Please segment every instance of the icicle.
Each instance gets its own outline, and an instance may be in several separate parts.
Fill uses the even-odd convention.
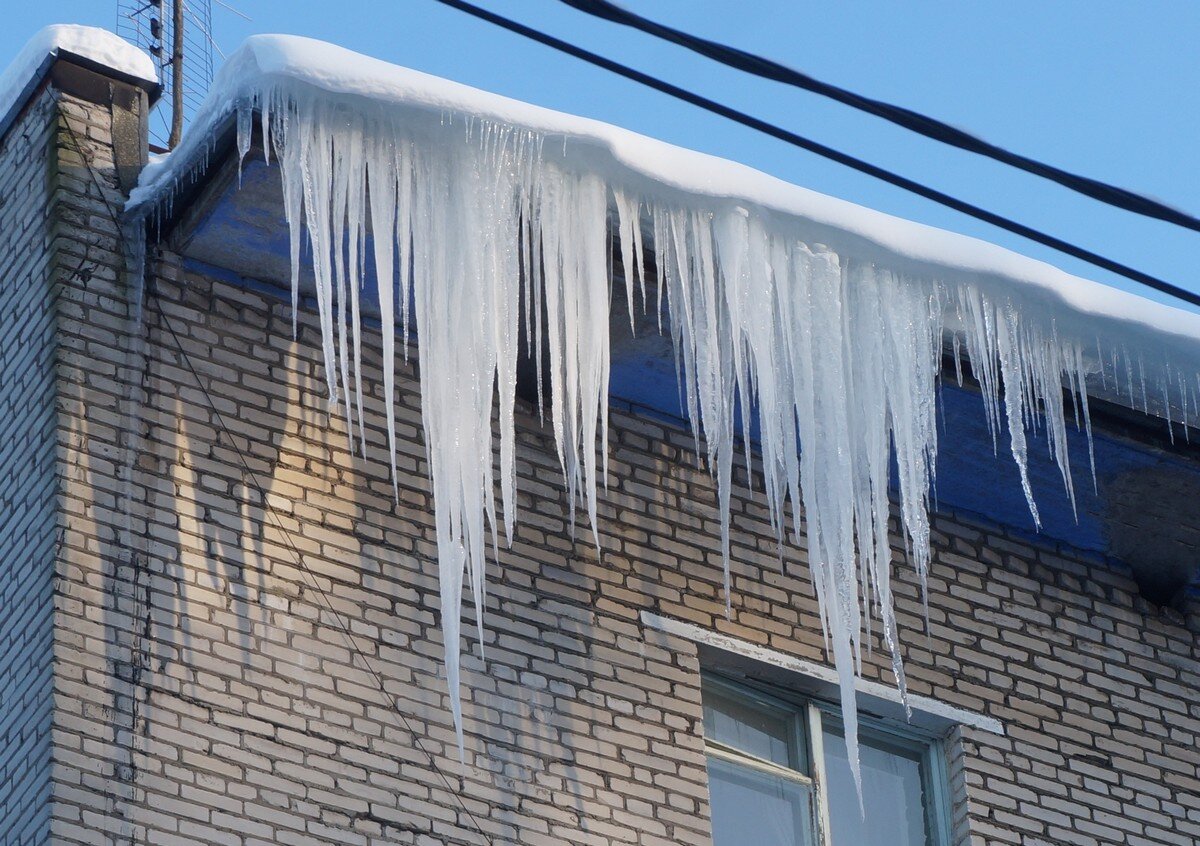
[[[236,115],[237,125],[237,146],[238,158],[237,162],[238,172],[238,185],[240,189],[242,182],[242,169],[245,157],[249,150],[252,141],[251,132],[251,123],[253,115],[249,108],[239,108]]]
[[[384,388],[384,409],[387,431],[389,461],[395,501],[399,503],[398,482],[395,447],[396,431],[394,400],[395,388],[395,306],[394,302],[395,280],[394,252],[397,242],[398,177],[395,159],[389,153],[387,140],[376,136],[368,158],[368,191],[371,221],[374,228],[374,265],[376,273],[381,325],[382,361]]]
[[[613,193],[615,205],[618,213],[619,241],[631,332],[635,332],[634,281],[634,253],[640,247],[636,243],[634,233],[640,229],[637,202],[620,189],[615,189]]]
[[[137,460],[143,449],[142,418],[146,397],[143,382],[148,364],[146,353],[148,330],[145,313],[147,266],[145,220],[138,216],[120,222],[120,235],[124,250],[124,269],[128,294],[126,332],[128,347],[128,370],[130,381],[125,387],[123,399],[125,410],[123,425],[125,436],[122,453],[120,509],[122,513],[122,542],[133,556],[140,547],[144,551],[144,543],[134,535],[135,479]]]

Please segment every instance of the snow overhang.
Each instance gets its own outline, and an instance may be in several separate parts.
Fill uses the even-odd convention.
[[[177,216],[208,176],[209,166],[224,160],[213,152],[233,149],[235,111],[254,91],[278,82],[312,87],[357,108],[411,113],[415,120],[441,119],[490,121],[527,129],[542,136],[546,145],[561,145],[602,173],[651,185],[659,194],[706,198],[716,205],[741,205],[765,216],[786,218],[807,240],[914,277],[972,282],[999,296],[1016,291],[1027,308],[1044,311],[1063,331],[1100,335],[1110,332],[1135,343],[1143,340],[1185,370],[1200,364],[1200,316],[1080,277],[988,242],[906,220],[796,186],[744,165],[661,142],[615,126],[534,106],[357,54],[327,43],[294,36],[263,35],[250,38],[219,73],[206,107],[197,116],[180,150],[150,163],[130,201],[129,209]],[[204,209],[203,222],[190,236],[196,256],[228,255],[233,248],[246,275],[273,281],[288,279],[286,242],[280,194],[260,156],[249,158],[239,191],[226,179],[221,196]],[[1177,422],[1197,413],[1157,394],[1116,390],[1101,377],[1088,381],[1089,395]],[[1103,362],[1092,361],[1098,374]]]
[[[152,105],[160,93],[156,66],[151,57],[113,33],[99,28],[77,25],[57,24],[45,27],[34,35],[0,76],[0,139],[4,136],[20,114],[31,97],[41,86],[57,63],[74,66],[146,91]]]
[[[1017,291],[1027,307],[1046,311],[1065,329],[1146,342],[1183,369],[1200,361],[1200,317],[1081,278],[986,242],[899,219],[788,184],[745,166],[679,148],[611,126],[535,107],[364,57],[324,43],[282,36],[257,36],[235,54],[214,83],[214,91],[179,150],[148,166],[129,208],[149,216],[173,248],[190,261],[248,283],[287,288],[292,270],[278,161],[265,162],[258,114],[241,127],[248,149],[238,150],[237,108],[257,89],[277,83],[300,84],[345,100],[349,108],[394,110],[412,115],[413,121],[479,119],[526,127],[543,134],[547,145],[563,146],[602,171],[652,185],[656,191],[702,197],[793,221],[806,238],[916,276],[968,280],[995,292]],[[1091,363],[1086,387],[1103,422],[1096,453],[1103,477],[1094,492],[1081,483],[1077,510],[1063,498],[1054,462],[1033,455],[1030,460],[1031,483],[1043,502],[1041,536],[1127,559],[1145,529],[1124,504],[1137,490],[1154,491],[1141,478],[1170,478],[1181,502],[1195,501],[1200,489],[1190,445],[1170,442],[1161,419],[1147,428],[1145,414],[1178,422],[1185,414],[1178,402],[1107,379],[1095,351],[1087,350]],[[941,455],[939,503],[1009,525],[1030,526],[1020,485],[1000,461],[990,468],[972,456],[990,453],[988,432],[969,406],[978,401],[953,396],[943,406],[969,447]],[[613,399],[674,419],[684,414],[670,339],[659,334],[655,315],[640,315],[635,333],[615,308],[611,323]],[[1076,467],[1089,461],[1081,437],[1073,435]],[[313,293],[310,263],[301,268],[302,292]],[[373,268],[367,263],[365,288],[375,288]],[[1169,549],[1155,551],[1156,562],[1171,558]],[[1166,572],[1172,565],[1156,563],[1148,569]],[[621,256],[612,263],[620,273]]]

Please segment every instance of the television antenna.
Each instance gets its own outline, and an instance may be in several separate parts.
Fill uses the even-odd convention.
[[[117,0],[118,14],[116,30],[118,34],[150,54],[158,65],[164,96],[156,108],[150,131],[151,141],[161,148],[171,149],[178,145],[185,121],[199,107],[212,81],[214,65],[213,52],[221,53],[212,36],[212,0]],[[163,113],[168,102],[169,114]]]

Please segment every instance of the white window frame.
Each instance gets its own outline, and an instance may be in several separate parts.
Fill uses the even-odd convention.
[[[806,696],[801,696],[707,671],[701,671],[701,690],[718,690],[724,696],[751,702],[758,701],[793,715],[792,728],[796,748],[807,756],[807,773],[766,760],[716,741],[705,738],[706,754],[808,786],[812,789],[817,828],[816,834],[818,846],[833,846],[824,760],[823,738],[830,719],[840,729],[841,717],[837,706]],[[940,738],[918,730],[901,730],[861,714],[859,737],[874,738],[897,749],[919,756],[928,846],[950,846],[950,813],[949,790],[944,753]]]

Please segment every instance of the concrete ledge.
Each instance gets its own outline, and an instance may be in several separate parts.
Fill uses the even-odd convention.
[[[685,639],[723,654],[714,656],[709,669],[731,669],[774,682],[790,689],[837,700],[838,676],[833,668],[813,663],[730,636],[717,633],[696,625],[643,610],[640,616],[644,627]],[[1002,722],[982,714],[946,704],[935,699],[909,693],[908,698],[912,718],[907,720],[898,688],[859,678],[855,683],[860,710],[892,722],[898,721],[941,735],[954,726],[964,726],[999,735],[1005,734]],[[759,668],[747,666],[749,662],[758,663]],[[791,677],[780,679],[780,671]]]

